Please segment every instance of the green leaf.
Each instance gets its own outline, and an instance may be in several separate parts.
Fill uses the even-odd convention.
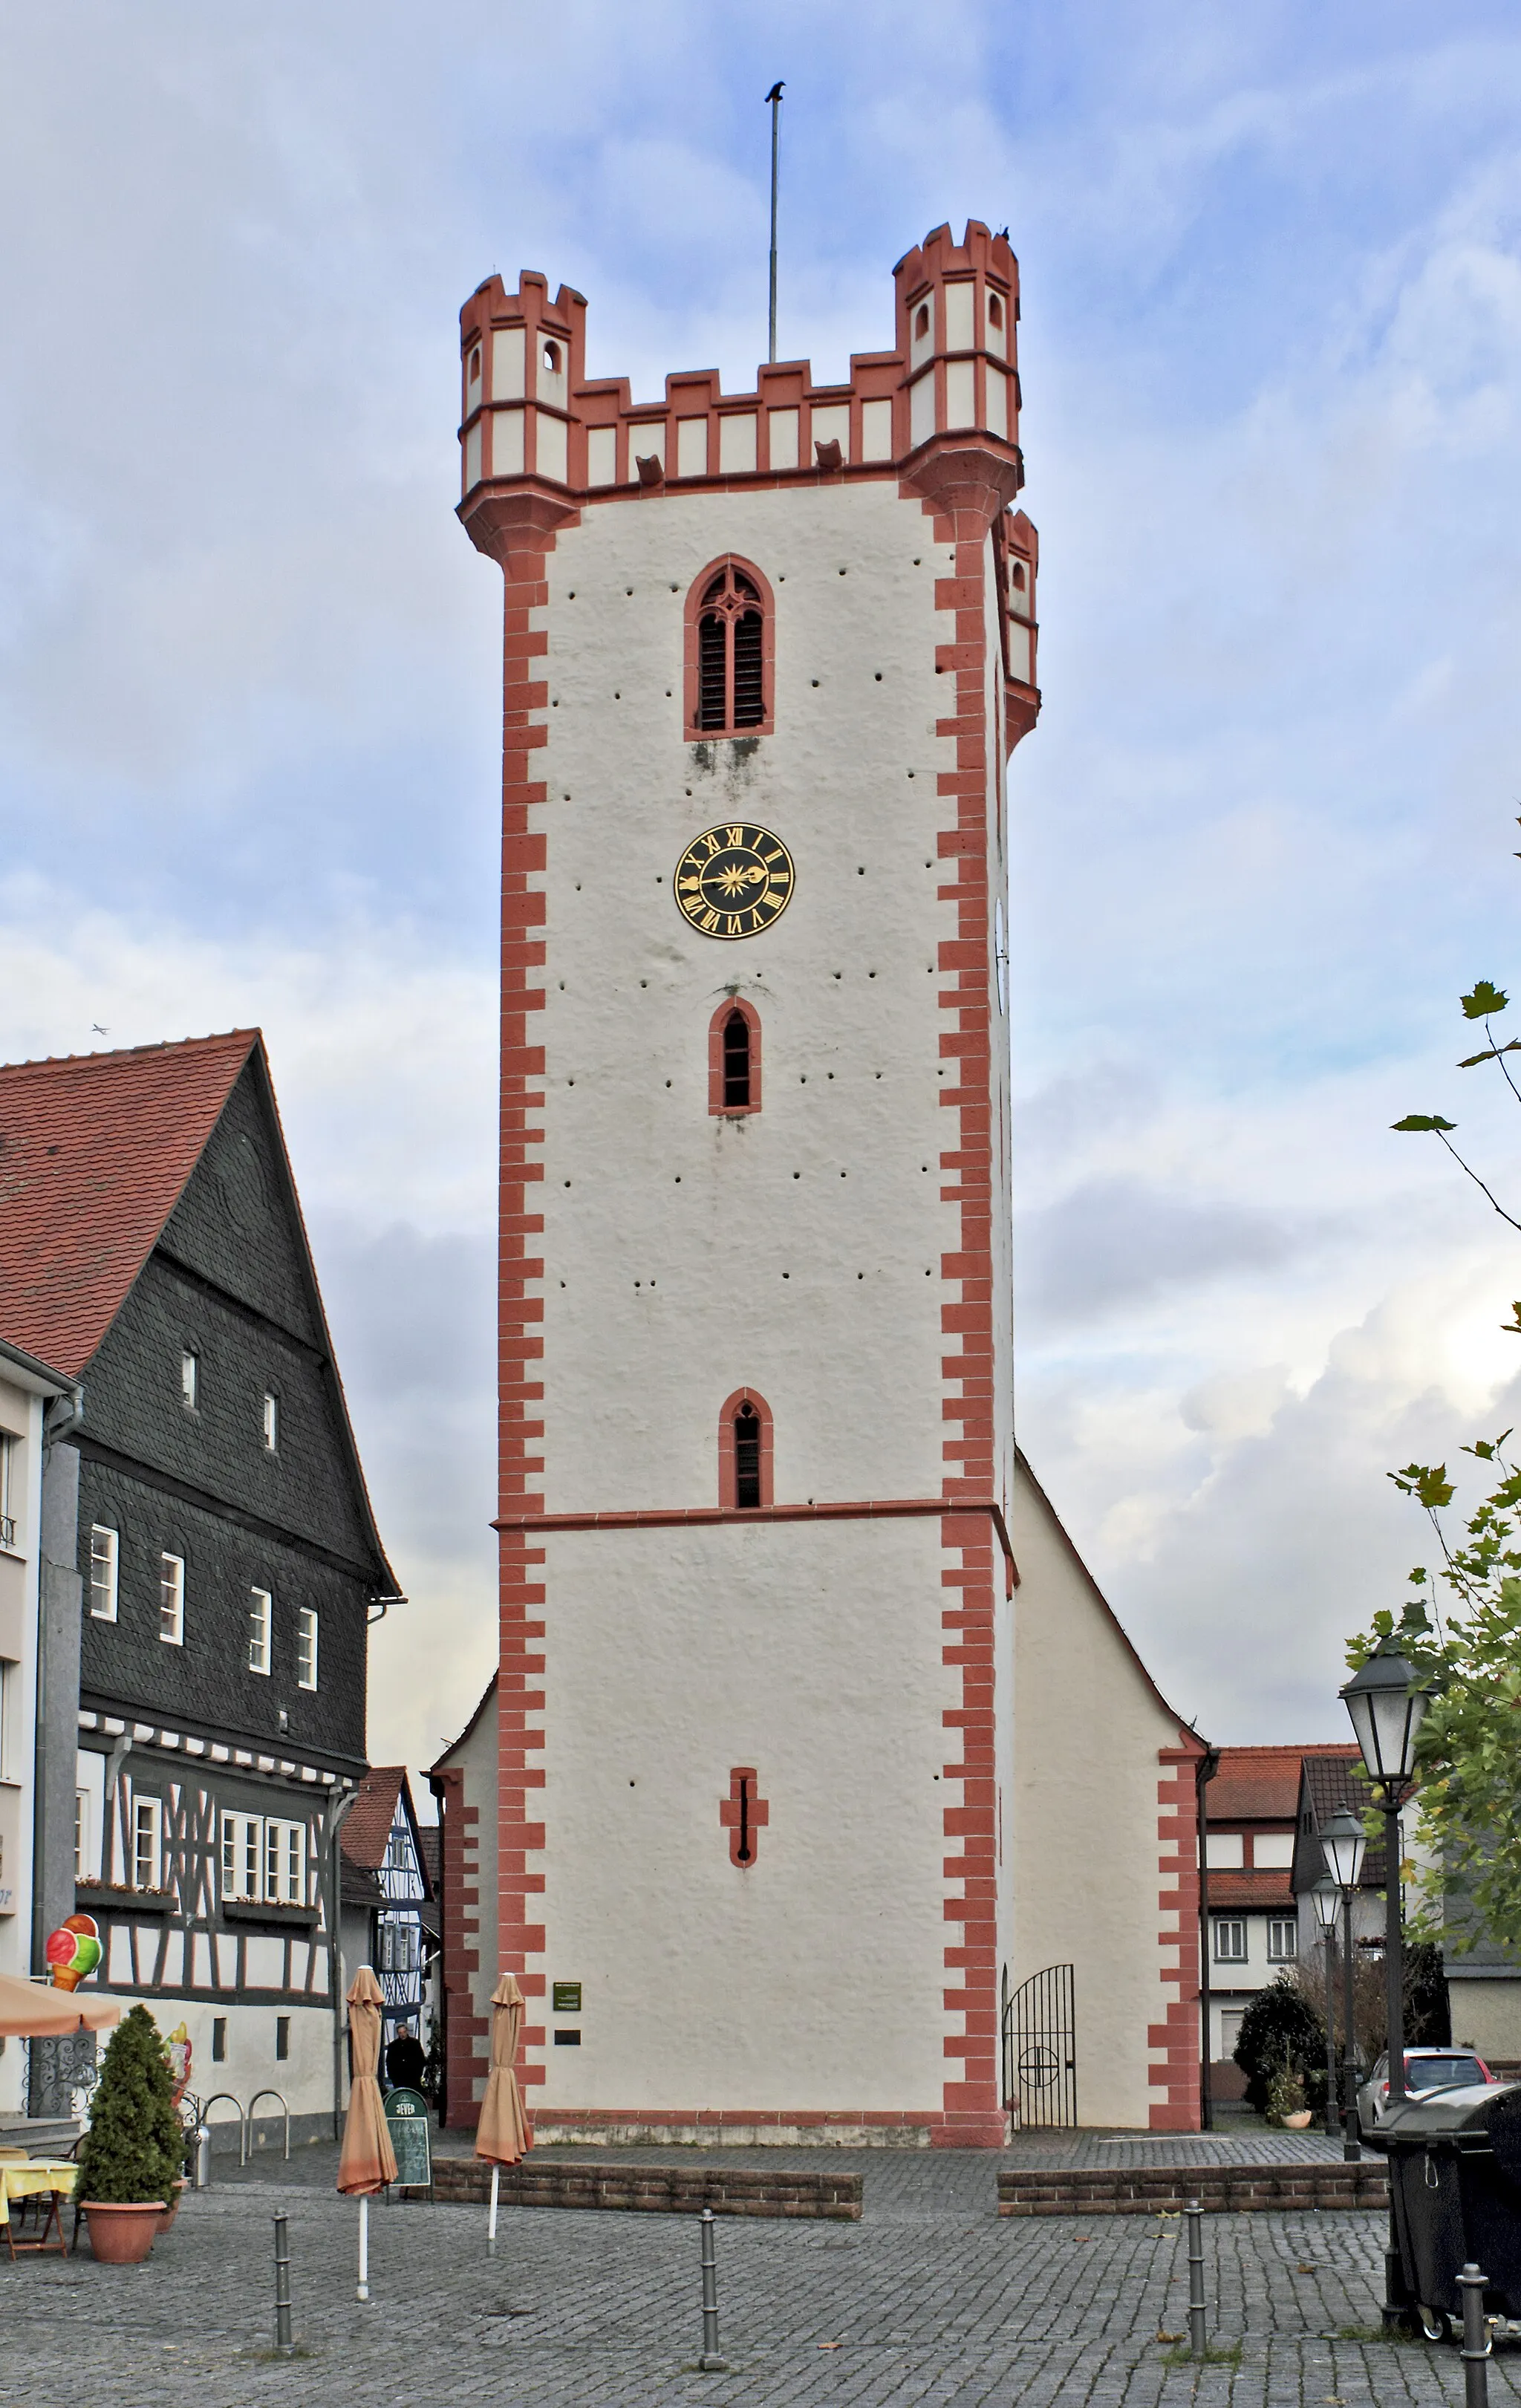
[[[1391,1125],[1397,1132],[1438,1132],[1453,1130],[1457,1125],[1438,1115],[1413,1114]]]
[[[1521,1334],[1521,1299],[1513,1301],[1513,1312],[1516,1317],[1513,1322],[1499,1325],[1502,1330]]]
[[[1451,1502],[1455,1490],[1447,1480],[1445,1464],[1430,1467],[1411,1463],[1400,1471],[1386,1474],[1403,1493],[1415,1496],[1427,1510],[1435,1510]]]
[[[1502,1010],[1508,1006],[1508,996],[1487,981],[1479,981],[1471,992],[1460,998],[1465,1016],[1471,1020],[1481,1019]]]
[[[1472,1056],[1464,1058],[1456,1066],[1464,1068],[1476,1066],[1490,1059],[1498,1059],[1504,1054],[1512,1052],[1521,1052],[1521,1040],[1512,1040],[1502,1046],[1492,1046]]]

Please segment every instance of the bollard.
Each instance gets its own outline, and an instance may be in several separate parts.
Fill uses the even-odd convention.
[[[200,2189],[209,2188],[211,2182],[211,2135],[208,2128],[203,2124],[196,2128],[194,2176],[194,2188]]]
[[[704,2207],[699,2219],[702,2288],[702,2352],[698,2361],[699,2372],[727,2372],[727,2363],[719,2354],[717,2278],[715,2246],[715,2221],[711,2210]]]
[[[1487,2408],[1487,2360],[1491,2350],[1484,2306],[1485,2277],[1475,2264],[1468,2262],[1457,2278],[1462,2294],[1462,2340],[1460,2355],[1464,2366],[1466,2408]]]
[[[275,2214],[274,2218],[276,2316],[276,2347],[279,2354],[285,2357],[294,2356],[288,2244],[287,2219],[285,2214]]]
[[[1203,2358],[1206,2350],[1204,2265],[1202,2236],[1203,2211],[1200,2201],[1196,2199],[1185,2201],[1184,2212],[1187,2226],[1189,2296],[1188,2316],[1190,2352],[1196,2358]]]

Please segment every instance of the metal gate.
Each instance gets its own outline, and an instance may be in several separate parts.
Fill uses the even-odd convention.
[[[1017,2114],[1019,2129],[1077,2125],[1073,1967],[1069,1963],[1044,1968],[1011,1992],[1006,1970],[1003,1978],[1002,2026],[1003,2102]]]

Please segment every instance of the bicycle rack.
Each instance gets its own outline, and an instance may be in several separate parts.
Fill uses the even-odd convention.
[[[253,2153],[252,2128],[255,2108],[264,2098],[267,2097],[278,2100],[283,2114],[284,2160],[288,2163],[290,2155],[290,2111],[282,2095],[277,2089],[265,2088],[254,2095],[245,2114],[246,2157]]]
[[[239,2120],[239,2166],[244,2166],[247,2161],[247,2143],[248,2128],[243,2107],[233,2093],[216,2093],[203,2102],[201,2109],[202,2121],[209,2130],[209,2110],[212,2104],[224,2102],[233,2104],[237,2112]]]

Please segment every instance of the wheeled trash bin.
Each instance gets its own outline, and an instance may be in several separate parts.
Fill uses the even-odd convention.
[[[1391,2110],[1364,2144],[1384,2151],[1388,2159],[1393,2216],[1407,2291],[1428,2340],[1460,2339],[1463,2303],[1456,2279],[1465,2263],[1475,2263],[1486,2275],[1485,2315],[1513,2320],[1521,2317],[1521,2083],[1473,2086],[1418,2096]]]

